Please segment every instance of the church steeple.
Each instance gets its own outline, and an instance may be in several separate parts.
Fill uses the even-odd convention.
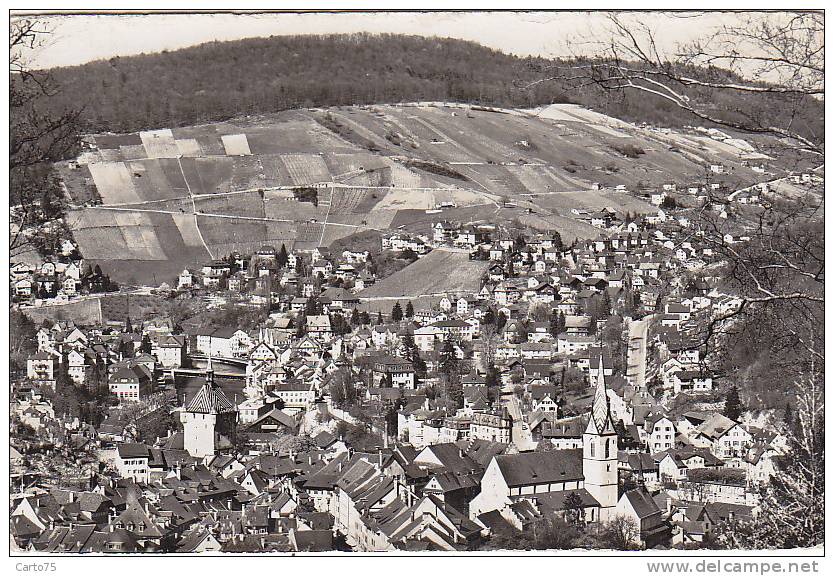
[[[613,432],[614,428],[610,413],[609,402],[604,377],[604,366],[603,355],[600,353],[598,369],[596,376],[596,385],[591,413],[591,417],[588,425],[587,432],[593,432],[600,434]]]
[[[596,378],[596,387],[589,421],[583,436],[583,487],[599,502],[599,521],[609,521],[618,500],[618,437],[611,418],[606,386],[605,387],[603,358],[600,354]]]

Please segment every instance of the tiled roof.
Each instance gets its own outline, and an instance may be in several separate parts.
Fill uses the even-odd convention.
[[[228,413],[236,411],[236,407],[226,396],[220,387],[205,383],[192,398],[185,408],[187,412],[197,413],[214,414]]]

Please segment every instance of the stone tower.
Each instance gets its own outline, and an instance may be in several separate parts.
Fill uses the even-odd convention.
[[[231,402],[215,382],[211,358],[209,354],[204,384],[184,407],[180,417],[183,424],[184,448],[192,457],[201,458],[214,455],[218,449],[231,447],[235,440],[238,413],[235,404]]]
[[[597,383],[590,418],[583,436],[583,463],[584,487],[600,504],[600,521],[609,521],[618,502],[618,460],[617,435],[611,418],[604,376],[603,360],[600,356],[597,378]]]

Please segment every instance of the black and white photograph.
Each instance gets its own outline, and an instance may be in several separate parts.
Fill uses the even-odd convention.
[[[46,9],[9,11],[9,566],[18,572],[156,571],[161,574],[197,569],[240,570],[258,558],[303,557],[315,574],[317,558],[488,556],[465,570],[521,569],[490,560],[550,556],[550,570],[602,568],[628,574],[818,573],[823,565],[825,524],[824,10],[786,6],[696,11],[682,10],[483,7],[312,9]]]

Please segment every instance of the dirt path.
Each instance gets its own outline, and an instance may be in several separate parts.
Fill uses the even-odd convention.
[[[199,226],[198,217],[197,219],[198,214],[196,209],[196,205],[193,194],[181,163],[181,159],[178,155],[177,159],[178,165],[187,188],[188,196],[191,200],[195,226],[201,241],[208,254],[210,259],[213,259],[214,257],[201,232]]]

